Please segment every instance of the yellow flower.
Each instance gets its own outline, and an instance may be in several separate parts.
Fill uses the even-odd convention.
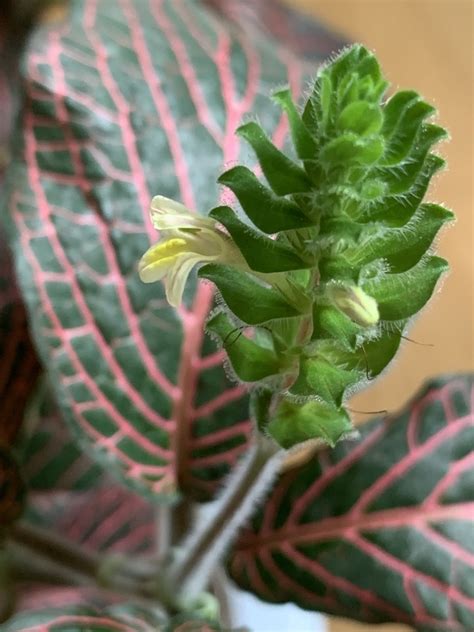
[[[240,254],[232,241],[225,233],[218,229],[215,221],[207,217],[202,217],[188,210],[184,205],[162,196],[156,196],[152,201],[150,213],[153,225],[161,234],[158,243],[149,248],[140,261],[139,272],[141,280],[146,283],[164,280],[167,299],[171,306],[177,307],[181,302],[185,284],[190,272],[195,265],[208,262],[231,263],[241,260]]]

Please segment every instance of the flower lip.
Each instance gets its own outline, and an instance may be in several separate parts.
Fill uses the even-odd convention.
[[[217,223],[210,218],[201,216],[196,213],[191,212],[187,207],[180,203],[163,196],[155,196],[152,201],[150,210],[150,214],[153,225],[157,230],[188,229],[214,229]]]
[[[211,218],[203,217],[193,213],[182,204],[161,196],[156,196],[152,201],[150,213],[153,225],[161,233],[159,241],[148,249],[139,261],[139,274],[142,281],[146,283],[164,280],[168,303],[177,308],[181,302],[185,284],[190,272],[195,265],[217,261],[225,263],[238,262],[240,254],[230,238],[217,227],[217,222]]]

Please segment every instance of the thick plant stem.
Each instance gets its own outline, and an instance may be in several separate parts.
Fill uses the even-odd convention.
[[[153,580],[156,575],[157,559],[134,559],[123,556],[104,556],[85,550],[57,534],[19,522],[12,528],[7,545],[15,560],[14,575],[19,578],[29,571],[29,559],[34,561],[34,575],[38,581],[57,584],[97,586],[98,589],[139,599],[152,600],[155,604],[164,600],[159,592],[159,588]]]
[[[211,582],[212,591],[216,598],[219,604],[219,620],[221,625],[224,630],[232,630],[232,612],[230,603],[229,586],[229,580],[224,569],[220,565],[214,572]]]
[[[201,517],[192,533],[177,552],[177,558],[170,570],[170,578],[173,584],[179,588],[184,600],[191,601],[199,596],[207,587],[212,574],[218,566],[227,549],[236,536],[240,527],[249,519],[258,502],[262,500],[277,475],[285,453],[271,440],[260,435],[229,479],[224,493]]]
[[[51,535],[49,531],[35,527],[22,523],[18,523],[13,528],[11,534],[12,539],[16,542],[31,550],[40,552],[42,556],[59,563],[63,566],[68,567],[81,574],[91,577],[96,577],[100,563],[100,557],[96,554],[78,547],[64,538],[57,534]]]
[[[72,586],[91,586],[91,578],[73,569],[63,566],[60,561],[56,562],[43,556],[20,544],[12,542],[8,546],[8,551],[11,568],[11,574],[13,579],[20,582],[23,581],[48,584],[49,585]]]
[[[156,508],[155,515],[156,539],[156,551],[158,559],[166,559],[171,543],[171,518],[172,508],[168,505],[160,505]]]

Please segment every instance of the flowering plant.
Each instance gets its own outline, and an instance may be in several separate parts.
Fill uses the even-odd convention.
[[[452,215],[445,207],[423,201],[431,179],[444,162],[432,149],[446,131],[429,121],[435,110],[412,90],[389,94],[376,57],[361,45],[351,46],[320,68],[305,99],[296,97],[313,69],[246,22],[246,28],[231,26],[195,2],[120,0],[116,3],[76,0],[64,27],[37,33],[23,62],[25,96],[4,188],[4,218],[27,318],[2,256],[0,296],[2,335],[2,400],[0,432],[0,608],[5,632],[57,630],[201,630],[233,628],[226,611],[227,577],[262,600],[357,618],[368,623],[399,621],[427,630],[470,630],[473,626],[471,529],[472,525],[472,377],[455,375],[432,380],[402,412],[355,428],[347,400],[381,374],[396,355],[412,319],[431,297],[448,264],[432,253],[435,237]],[[31,345],[24,345],[27,320],[44,369],[43,379],[30,391],[39,367]],[[12,377],[19,363],[25,374],[22,383]],[[269,87],[291,83],[268,98]],[[239,141],[249,144],[258,164]]]

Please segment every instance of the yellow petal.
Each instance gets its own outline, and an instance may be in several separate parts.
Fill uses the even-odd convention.
[[[174,307],[177,307],[181,304],[184,287],[190,272],[194,266],[203,261],[203,257],[195,254],[190,254],[188,255],[181,255],[176,261],[165,281],[167,299],[170,305]]]
[[[163,196],[155,196],[152,201],[150,210],[150,214],[153,225],[157,230],[169,230],[190,228],[214,230],[216,222],[210,218],[201,216],[191,211],[183,205],[175,201]]]
[[[158,196],[153,197],[151,204],[151,211],[155,211],[159,213],[176,214],[186,214],[191,212],[187,207],[180,203],[176,201],[161,195],[156,195]]]
[[[148,249],[139,262],[139,274],[142,282],[149,283],[163,279],[176,262],[176,258],[181,254],[186,251],[187,245],[185,239],[175,238],[159,242]]]

